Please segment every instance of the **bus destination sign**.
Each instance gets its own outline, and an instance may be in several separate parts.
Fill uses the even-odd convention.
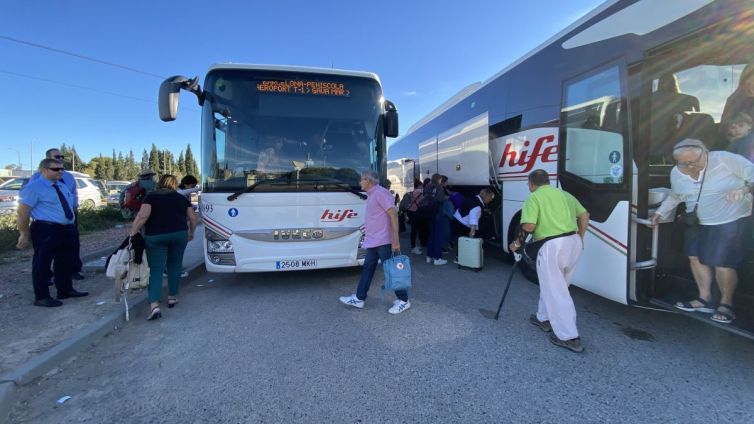
[[[284,94],[295,94],[315,96],[325,96],[350,97],[350,92],[343,83],[319,81],[289,80],[261,80],[256,86],[258,92]]]

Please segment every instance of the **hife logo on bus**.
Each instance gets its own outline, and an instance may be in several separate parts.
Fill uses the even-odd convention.
[[[340,210],[333,212],[329,208],[324,211],[321,217],[321,221],[328,222],[340,222],[346,219],[350,219],[358,216],[358,213],[350,209]]]
[[[507,164],[509,168],[524,166],[525,169],[508,172],[504,172],[501,174],[511,174],[528,173],[534,166],[540,156],[542,162],[557,162],[558,145],[554,144],[543,148],[546,143],[553,143],[555,139],[555,135],[547,135],[537,139],[531,153],[526,149],[531,144],[528,140],[523,143],[523,147],[520,151],[512,150],[513,140],[507,142],[503,154],[499,163],[499,167],[503,167]]]

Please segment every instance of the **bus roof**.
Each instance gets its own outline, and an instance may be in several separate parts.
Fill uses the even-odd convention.
[[[409,134],[421,127],[456,104],[460,102],[488,84],[556,41],[616,3],[621,0],[608,0],[603,3],[582,17],[541,44],[483,82],[476,82],[464,88],[458,93],[425,116],[411,126],[405,135]]]
[[[279,65],[257,64],[246,64],[222,63],[211,65],[208,72],[215,70],[235,70],[239,69],[246,70],[261,70],[284,71],[321,74],[344,76],[350,76],[373,79],[382,85],[377,74],[363,71],[355,71],[338,69],[296,66]]]

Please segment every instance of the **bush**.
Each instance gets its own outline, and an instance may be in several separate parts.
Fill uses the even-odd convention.
[[[0,217],[0,251],[3,251],[15,249],[19,234],[17,230],[16,219],[16,214],[2,214]]]
[[[80,234],[83,234],[111,227],[118,223],[127,222],[121,215],[120,210],[110,207],[98,209],[80,209],[78,216]],[[19,236],[16,223],[16,214],[5,214],[0,216],[0,252],[5,251],[14,250]]]

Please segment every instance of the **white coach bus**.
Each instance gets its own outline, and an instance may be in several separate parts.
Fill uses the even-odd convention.
[[[394,105],[383,98],[380,80],[374,73],[298,67],[229,64],[212,66],[206,75],[203,90],[196,80],[178,76],[167,79],[161,86],[159,101],[161,120],[170,121],[176,118],[179,91],[183,89],[196,94],[202,107],[202,192],[200,205],[205,231],[205,263],[209,272],[258,272],[355,266],[363,262],[361,247],[365,215],[366,195],[360,191],[360,174],[367,170],[377,171],[384,183],[386,175],[386,137],[397,137],[398,115]]]
[[[754,2],[750,0],[609,0],[522,58],[483,83],[472,84],[417,123],[388,149],[393,172],[403,174],[388,176],[394,183],[427,177],[436,172],[447,176],[452,187],[468,196],[489,185],[499,191],[492,219],[501,249],[505,252],[519,222],[521,205],[528,194],[526,179],[531,169],[545,168],[554,182],[577,197],[592,215],[583,253],[575,278],[575,286],[623,304],[673,309],[672,303],[695,298],[698,294],[684,251],[684,225],[671,219],[652,229],[644,225],[669,189],[673,143],[687,137],[699,138],[715,151],[728,147],[722,120],[728,97],[747,82],[739,81],[745,66],[754,63]],[[754,272],[750,233],[746,235],[746,262],[739,271],[739,285],[735,299],[737,319],[731,325],[715,324],[707,314],[690,313],[694,317],[747,336],[754,336]]]

